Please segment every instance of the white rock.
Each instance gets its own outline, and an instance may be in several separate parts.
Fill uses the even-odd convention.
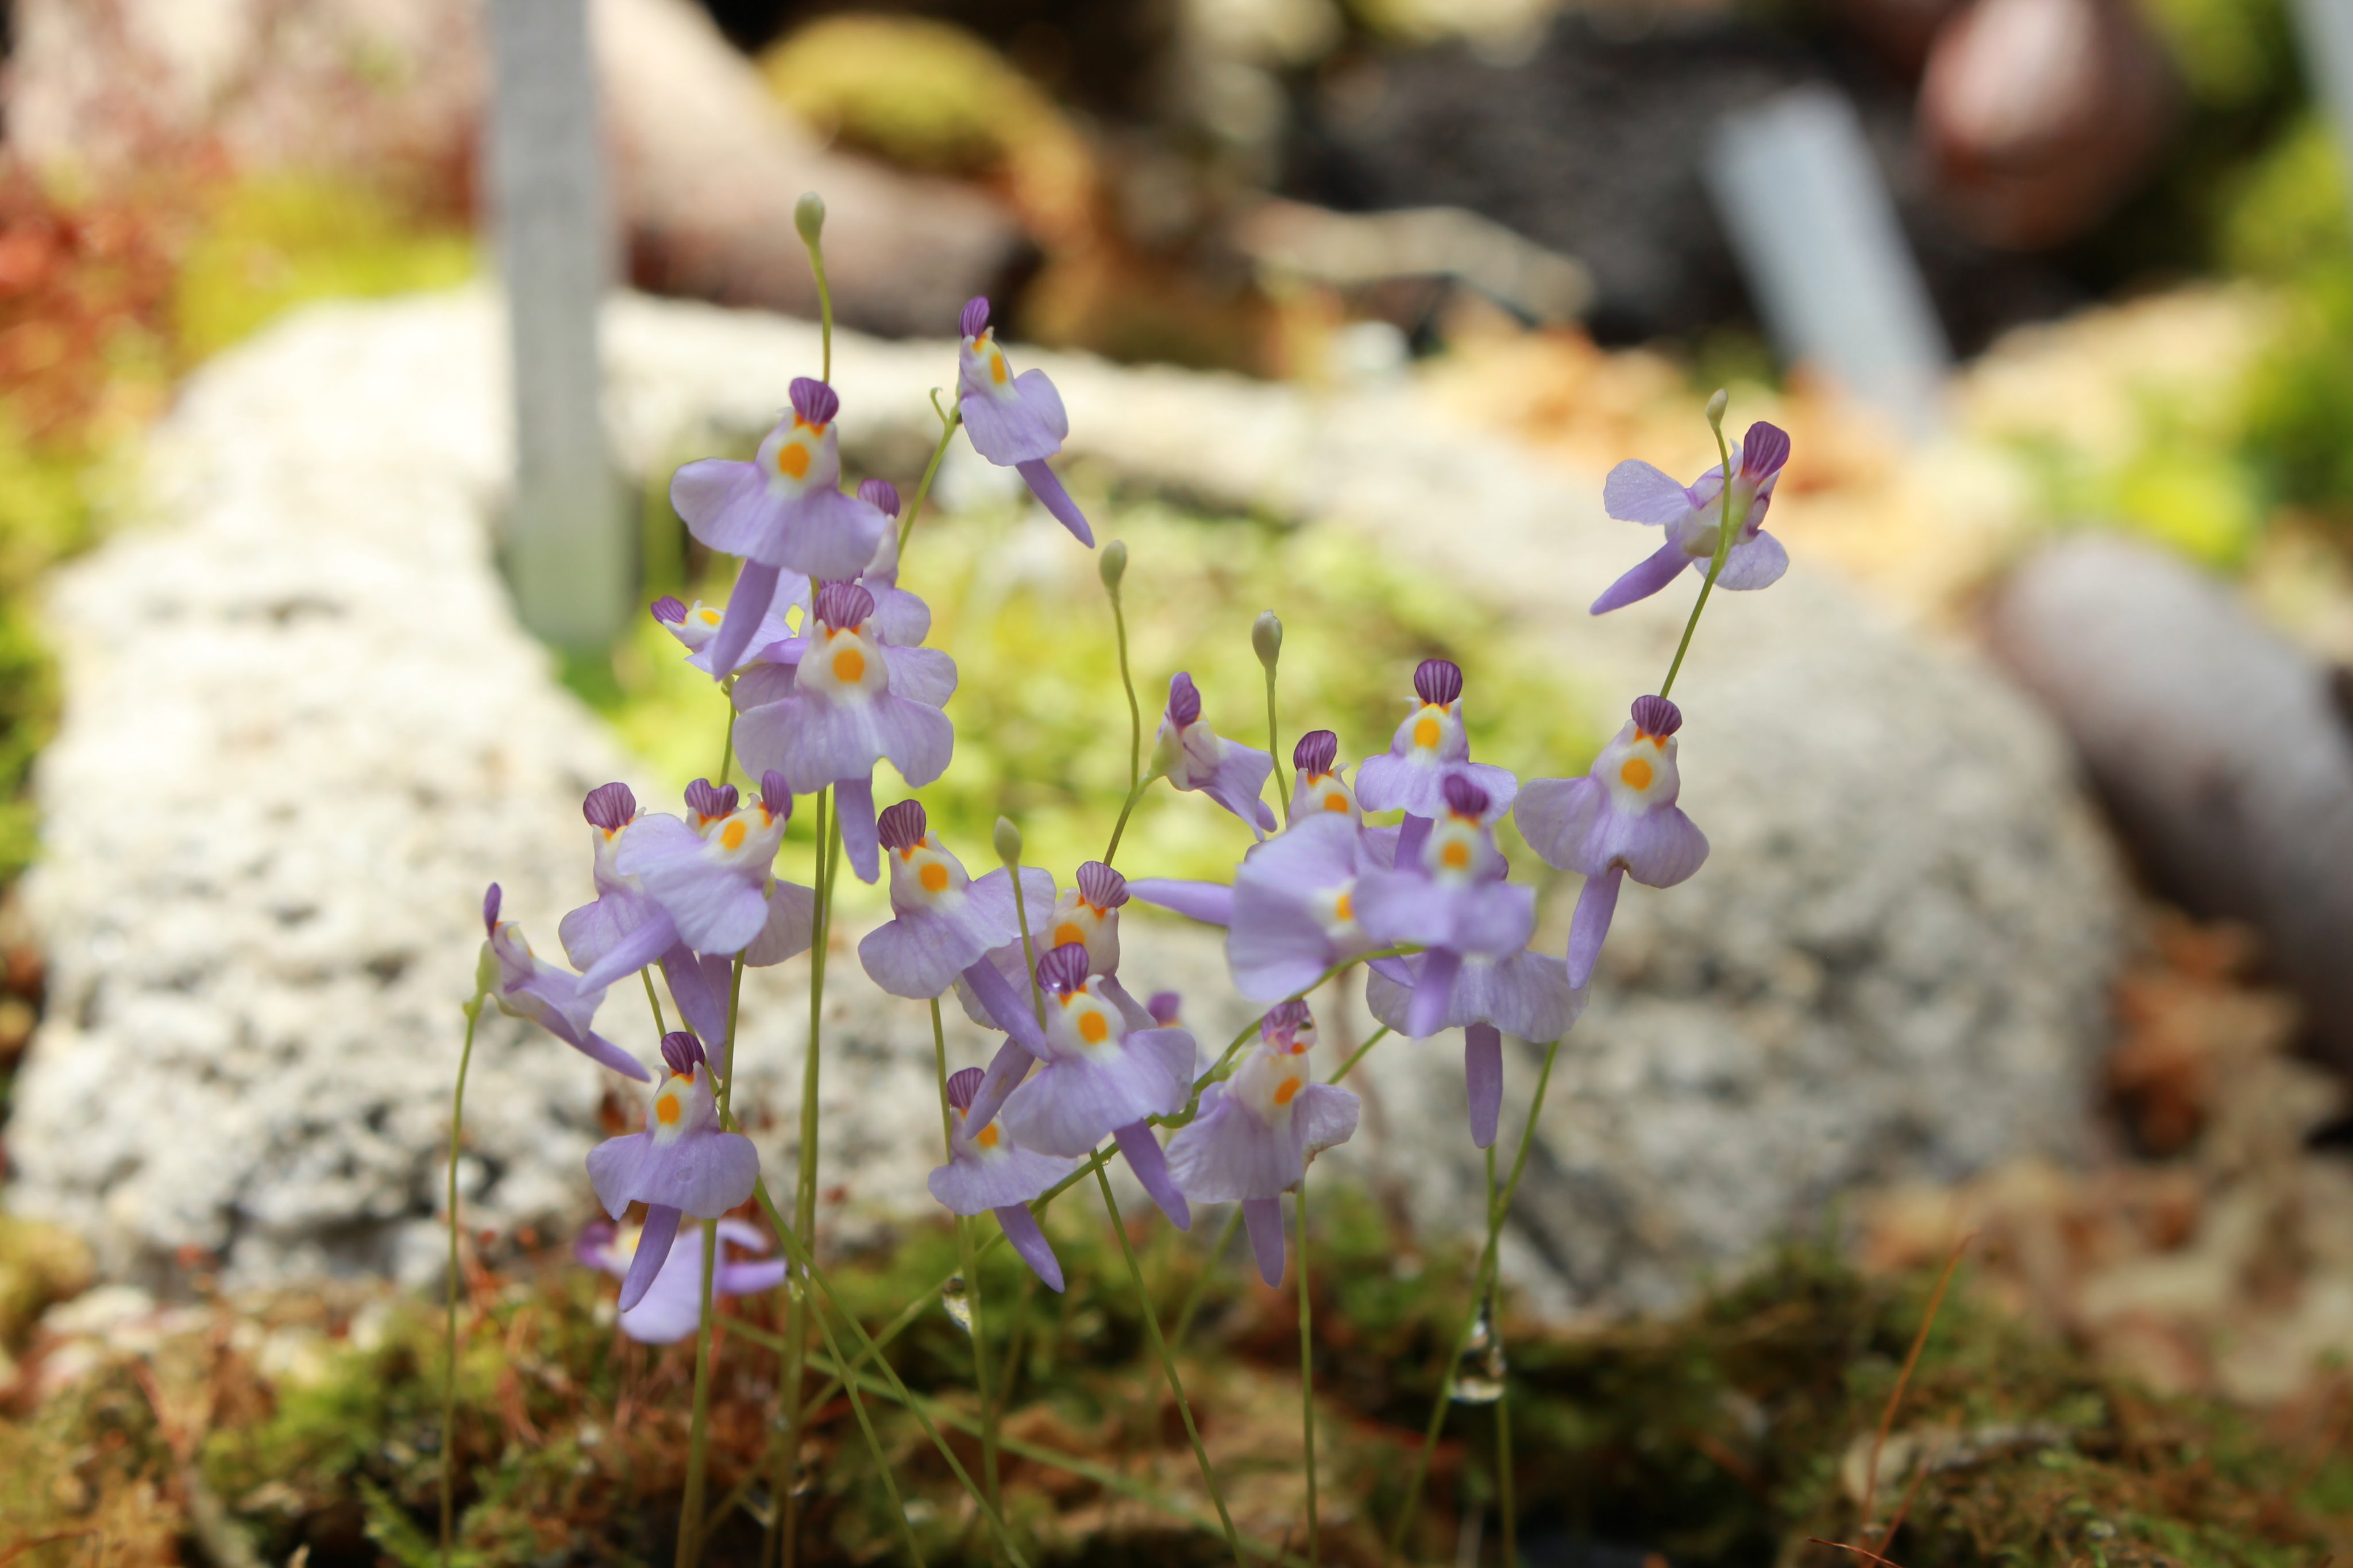
[[[232,1282],[368,1268],[421,1279],[438,1268],[441,1147],[485,881],[552,952],[555,917],[587,893],[580,794],[630,769],[514,626],[488,552],[505,457],[492,303],[469,295],[309,312],[204,371],[155,441],[150,470],[159,527],[124,534],[65,577],[57,600],[68,717],[39,773],[50,843],[32,898],[53,953],[56,1001],[19,1081],[9,1134],[16,1206],[65,1218],[93,1237],[111,1275],[168,1284],[184,1245],[219,1253]],[[1802,566],[1772,593],[1720,597],[1683,681],[1685,803],[1716,847],[1700,876],[1668,894],[1630,889],[1591,1011],[1564,1048],[1506,1263],[1547,1307],[1665,1301],[1862,1183],[2073,1146],[2121,923],[2118,880],[2046,726],[1968,656],[1901,635]],[[1653,687],[1680,630],[1680,605],[1655,603],[1597,622],[1580,607],[1646,547],[1641,531],[1600,518],[1597,485],[1445,422],[1404,385],[1333,401],[1238,379],[1027,355],[1050,368],[1073,415],[1073,447],[1131,483],[1348,530],[1457,588],[1468,616],[1533,629],[1601,710]],[[843,934],[833,962],[820,1095],[828,1221],[838,1229],[922,1211],[938,1130],[928,1015],[871,990]],[[704,432],[760,429],[815,358],[812,329],[781,320],[622,299],[607,321],[614,447],[642,468]],[[483,1225],[573,1224],[588,1212],[581,1164],[610,1080],[548,1038],[501,1020],[479,1041],[468,1106],[470,1212]],[[1481,1168],[1464,1133],[1459,1042],[1384,1043],[1362,1070],[1366,1131],[1319,1170],[1392,1184],[1433,1237],[1476,1224]],[[936,431],[923,393],[954,374],[950,347],[836,341],[845,429],[895,469]],[[774,1173],[790,1171],[807,1003],[799,961],[748,984],[741,1096]],[[1221,990],[1212,934],[1133,919],[1131,978],[1187,992],[1189,1022],[1219,1046],[1249,1014]],[[617,987],[603,1022],[641,1049],[649,1026]],[[952,1066],[979,1059],[979,1036],[950,1008]],[[1509,1137],[1536,1058],[1512,1057]],[[1558,879],[1546,942],[1559,942],[1575,879]]]

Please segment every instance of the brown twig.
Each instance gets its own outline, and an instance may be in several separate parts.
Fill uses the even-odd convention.
[[[65,1531],[21,1541],[0,1552],[0,1568],[4,1568],[18,1557],[38,1548],[63,1541],[102,1535],[101,1531],[94,1527]]]
[[[1901,1564],[1895,1563],[1873,1551],[1849,1543],[1810,1535],[1808,1539],[1809,1543],[1819,1544],[1852,1552],[1882,1565],[1882,1568],[1902,1568]]]
[[[1975,1233],[1967,1233],[1956,1240],[1944,1267],[1875,1432],[1869,1455],[1865,1489],[1859,1517],[1864,1530],[1868,1531],[1875,1502],[1880,1458],[1897,1412],[1939,1311],[1950,1280]],[[1879,1539],[1879,1546],[1883,1551],[1892,1538],[1892,1530]],[[1864,1553],[1879,1561],[1876,1552]]]

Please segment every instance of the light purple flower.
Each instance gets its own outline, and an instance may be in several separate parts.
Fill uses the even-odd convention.
[[[722,611],[698,599],[690,604],[672,595],[664,595],[649,606],[652,617],[689,652],[688,664],[706,673],[722,675],[737,672],[763,660],[770,648],[793,636],[785,614],[791,609],[806,609],[807,599],[807,579],[795,577],[779,589],[729,670],[713,672],[710,649],[720,633],[723,619]]]
[[[899,561],[899,536],[896,528],[888,528],[875,555],[857,580],[873,596],[876,605],[872,622],[882,641],[903,648],[920,646],[927,637],[933,617],[926,603],[918,596],[898,586]],[[869,479],[859,486],[857,495],[891,518],[896,518],[902,502],[896,488],[885,479]]]
[[[1261,837],[1279,826],[1273,811],[1261,796],[1273,766],[1270,753],[1219,737],[1202,717],[1201,695],[1188,673],[1179,672],[1171,679],[1169,698],[1157,737],[1152,765],[1177,790],[1202,792],[1248,824]]]
[[[533,1021],[566,1044],[607,1068],[640,1081],[650,1081],[650,1076],[633,1056],[593,1031],[592,1021],[607,987],[587,984],[583,978],[535,957],[517,923],[499,921],[501,890],[494,882],[487,891],[482,910],[486,934],[480,972],[486,977],[496,976],[490,995],[503,1013]]]
[[[1470,1124],[1475,1147],[1491,1148],[1497,1133],[1503,1091],[1502,1033],[1545,1044],[1561,1037],[1583,1013],[1588,995],[1584,988],[1571,985],[1563,961],[1525,950],[1500,958],[1475,954],[1462,956],[1447,994],[1446,1010],[1428,1034],[1452,1027],[1463,1028]],[[1384,1025],[1413,1035],[1411,1011],[1429,958],[1376,960],[1366,985],[1366,1006]]]
[[[652,1283],[635,1306],[619,1313],[621,1332],[639,1343],[671,1344],[693,1335],[700,1326],[703,1237],[700,1226],[686,1228],[669,1252]],[[775,1289],[785,1280],[785,1260],[730,1261],[729,1247],[757,1254],[768,1251],[768,1238],[750,1224],[724,1218],[715,1227],[722,1248],[712,1272],[712,1297],[750,1295]],[[626,1279],[644,1234],[643,1226],[597,1220],[586,1226],[575,1246],[575,1257],[585,1265]]]
[[[1016,468],[1040,503],[1084,545],[1095,543],[1089,524],[1045,459],[1060,450],[1069,430],[1068,420],[1058,393],[1043,372],[1036,368],[1014,376],[988,323],[987,300],[976,297],[964,307],[959,366],[959,408],[974,449],[991,463]]]
[[[681,944],[700,955],[743,953],[747,965],[770,965],[807,949],[813,931],[814,901],[810,889],[775,879],[770,872],[792,807],[783,778],[772,770],[763,779],[760,795],[740,810],[736,788],[697,780],[686,792],[690,820],[652,813],[622,819],[620,801],[600,802],[592,795],[588,809],[599,863],[599,900],[566,919],[583,951],[603,946],[584,978],[607,985]]]
[[[770,610],[782,573],[821,578],[852,578],[872,563],[890,522],[872,504],[840,493],[837,432],[838,395],[825,384],[804,376],[790,384],[791,416],[770,431],[750,463],[710,458],[684,465],[672,476],[670,501],[695,538],[709,548],[746,559],[710,651],[712,668],[732,670]]]
[[[970,878],[961,861],[930,833],[921,803],[907,799],[881,813],[877,837],[889,863],[892,919],[868,934],[859,945],[860,962],[877,984],[892,994],[921,1000],[940,997],[967,971],[987,962],[991,952],[1009,944],[1018,964],[1020,930],[1010,874],[1003,867],[976,879]],[[1053,907],[1053,878],[1041,868],[1022,868],[1022,886],[1034,930],[1042,931]],[[1034,1029],[1034,1016],[1024,1004],[1013,1011],[1027,1016]],[[993,1016],[978,1020],[999,1027]],[[1028,981],[1017,966],[1023,988]]]
[[[1167,1175],[1164,1152],[1149,1129],[1147,1118],[1174,1116],[1190,1099],[1196,1047],[1192,1036],[1178,1028],[1132,1028],[1119,1007],[1088,974],[1089,960],[1083,945],[1057,946],[1039,961],[1038,978],[1044,990],[1047,1016],[1042,1068],[1009,1093],[1001,1110],[1006,1133],[1025,1147],[1055,1155],[1083,1155],[1109,1133],[1114,1136],[1146,1192],[1180,1229],[1190,1226],[1189,1208]]]
[[[1506,866],[1487,826],[1492,805],[1478,784],[1455,774],[1443,782],[1448,814],[1431,826],[1418,850],[1409,857],[1401,846],[1395,868],[1369,869],[1359,877],[1354,901],[1357,917],[1366,933],[1381,945],[1413,944],[1426,949],[1415,973],[1404,1027],[1410,1037],[1425,1037],[1443,1026],[1457,978],[1467,957],[1506,958],[1524,948],[1535,927],[1535,891],[1505,883]]]
[[[1658,551],[1624,574],[1594,602],[1590,613],[1600,615],[1659,593],[1686,565],[1704,576],[1713,560],[1724,518],[1724,466],[1712,467],[1687,489],[1651,464],[1630,460],[1619,464],[1605,479],[1604,504],[1611,518],[1666,529],[1666,540]],[[1788,555],[1778,539],[1760,531],[1778,478],[1790,454],[1788,433],[1768,423],[1757,422],[1730,450],[1734,479],[1730,508],[1737,531],[1715,585],[1729,590],[1758,590],[1778,580],[1787,570]]]
[[[1517,823],[1530,847],[1550,866],[1581,873],[1587,878],[1573,920],[1567,952],[1568,975],[1578,986],[1587,983],[1603,944],[1625,876],[1652,887],[1670,887],[1694,875],[1707,856],[1707,839],[1676,804],[1680,786],[1675,735],[1683,721],[1677,705],[1661,696],[1645,696],[1635,700],[1630,721],[1604,747],[1587,777],[1532,782],[1520,800]]]
[[[1342,816],[1352,824],[1362,824],[1362,807],[1345,777],[1345,767],[1337,763],[1338,737],[1330,730],[1318,730],[1303,736],[1293,748],[1294,781],[1289,818],[1295,824],[1326,815]]]
[[[1174,1134],[1166,1150],[1172,1176],[1190,1199],[1199,1202],[1240,1201],[1262,1279],[1271,1288],[1282,1281],[1286,1247],[1279,1195],[1298,1186],[1313,1156],[1350,1138],[1358,1123],[1359,1101],[1351,1090],[1315,1082],[1308,1055],[1314,1037],[1314,1022],[1304,1001],[1288,1001],[1270,1011],[1261,1024],[1261,1039],[1242,1058],[1229,1079],[1205,1089],[1197,1118]]]
[[[1296,818],[1291,827],[1252,849],[1242,860],[1231,889],[1218,884],[1153,879],[1132,880],[1129,890],[1144,901],[1228,929],[1227,956],[1236,991],[1250,1001],[1269,1004],[1297,996],[1313,987],[1331,968],[1380,946],[1358,920],[1356,893],[1360,875],[1383,868],[1371,859],[1363,833],[1344,815],[1334,813]]]
[[[953,1114],[950,1162],[929,1173],[928,1185],[934,1198],[952,1212],[965,1216],[993,1212],[1010,1244],[1049,1288],[1060,1293],[1064,1288],[1064,1279],[1056,1258],[1027,1205],[1081,1166],[1081,1159],[1042,1154],[1018,1145],[1002,1130],[1001,1118],[991,1116],[974,1126],[974,1107],[986,1076],[978,1068],[966,1068],[951,1076],[946,1088]]]
[[[791,668],[790,692],[777,693],[774,679],[739,681],[735,746],[748,765],[778,771],[797,794],[831,786],[848,857],[860,879],[873,883],[881,871],[871,776],[876,763],[888,759],[912,787],[935,781],[950,762],[955,730],[942,710],[955,685],[955,663],[944,655],[927,649],[894,647],[882,639],[872,623],[877,602],[869,591],[850,582],[823,584],[814,607],[812,637]]]
[[[1444,788],[1447,780],[1460,777],[1476,785],[1486,801],[1484,823],[1491,826],[1510,809],[1518,785],[1510,771],[1494,765],[1472,763],[1461,715],[1463,679],[1460,668],[1447,659],[1423,660],[1413,677],[1419,706],[1396,730],[1389,752],[1366,758],[1360,767],[1356,796],[1365,812],[1403,809],[1409,816],[1399,837],[1398,855],[1411,857],[1431,822],[1450,813]]]
[[[699,1041],[681,1030],[664,1036],[661,1047],[669,1072],[649,1103],[644,1131],[607,1141],[588,1152],[587,1168],[597,1197],[614,1220],[620,1220],[632,1202],[649,1205],[643,1233],[621,1290],[620,1306],[625,1312],[645,1297],[669,1252],[682,1215],[715,1219],[751,1197],[758,1174],[757,1154],[748,1137],[722,1131],[708,1064]]]

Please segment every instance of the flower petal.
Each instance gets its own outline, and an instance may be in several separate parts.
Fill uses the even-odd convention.
[[[1599,616],[1648,598],[1663,589],[1694,557],[1687,553],[1680,542],[1672,539],[1621,576],[1591,605],[1589,614]]]
[[[1286,1238],[1279,1199],[1270,1197],[1243,1200],[1242,1211],[1252,1250],[1261,1279],[1269,1288],[1280,1287],[1283,1277],[1286,1250]]]
[[[1694,507],[1694,498],[1684,486],[1651,464],[1629,459],[1617,465],[1605,479],[1603,498],[1607,514],[1615,519],[1655,527],[1677,522]]]

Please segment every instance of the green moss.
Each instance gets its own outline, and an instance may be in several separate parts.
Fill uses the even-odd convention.
[[[198,361],[242,339],[296,304],[333,297],[366,298],[449,286],[472,275],[475,264],[471,237],[455,230],[423,227],[387,199],[362,185],[316,177],[289,175],[242,180],[227,186],[209,212],[205,232],[183,259],[174,299],[174,323],[183,360]]]

